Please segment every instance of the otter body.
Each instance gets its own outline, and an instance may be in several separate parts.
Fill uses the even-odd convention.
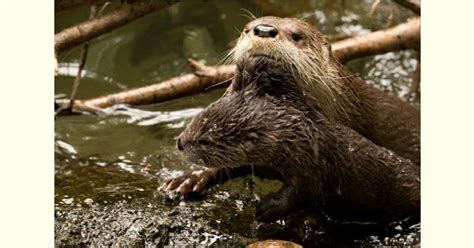
[[[235,79],[234,89],[197,115],[178,138],[180,149],[191,162],[215,168],[226,168],[253,167],[264,176],[281,180],[285,184],[278,192],[265,197],[257,208],[257,219],[261,221],[274,221],[296,210],[309,207],[321,210],[343,220],[352,221],[367,221],[386,222],[419,215],[419,168],[410,161],[397,155],[385,148],[376,145],[356,132],[340,124],[329,121],[321,114],[316,101],[301,90],[301,80],[271,58],[259,57],[248,57],[239,67],[239,77]]]
[[[165,182],[162,188],[166,191],[175,191],[183,195],[192,192],[201,192],[207,185],[231,179],[225,176],[240,176],[250,172],[246,169],[253,165],[260,176],[276,178],[286,183],[281,191],[263,202],[257,210],[260,220],[271,220],[282,216],[299,207],[312,206],[334,213],[344,219],[374,220],[395,219],[402,216],[417,214],[419,207],[420,119],[418,110],[409,104],[372,87],[348,72],[331,53],[330,44],[318,30],[301,20],[293,18],[263,17],[254,20],[247,24],[230,56],[238,66],[235,77],[225,96],[193,119],[178,140],[177,147],[195,164],[208,167],[198,173],[192,172]],[[276,214],[274,206],[281,204],[282,208]],[[211,138],[199,139],[206,136]]]
[[[307,94],[314,96],[321,108],[321,112],[329,119],[334,120],[353,129],[380,146],[386,147],[401,156],[410,159],[416,164],[420,165],[420,114],[418,109],[396,97],[387,94],[367,84],[344,68],[331,53],[331,45],[324,35],[311,25],[297,18],[282,18],[269,16],[256,19],[247,24],[231,54],[236,63],[246,56],[263,55],[268,56],[280,61],[287,67],[292,67],[295,73],[299,75],[304,82],[301,86]]]

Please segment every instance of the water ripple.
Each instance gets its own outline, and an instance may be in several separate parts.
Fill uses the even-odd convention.
[[[123,105],[117,105],[104,109],[104,113],[109,115],[113,115],[128,116],[127,123],[131,124],[135,123],[140,126],[149,126],[153,125],[181,120],[192,117],[204,109],[202,108],[191,108],[182,110],[172,111],[148,111],[130,107],[122,104]],[[168,125],[169,128],[181,128],[184,124],[184,122],[180,122],[173,125]]]

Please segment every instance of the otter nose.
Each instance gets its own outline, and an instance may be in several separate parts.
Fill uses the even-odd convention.
[[[181,138],[178,138],[177,141],[177,148],[179,151],[183,151],[183,146],[181,140]]]
[[[277,36],[278,32],[278,30],[273,26],[265,24],[259,24],[261,25],[257,25],[254,29],[254,35],[264,38],[273,38]]]

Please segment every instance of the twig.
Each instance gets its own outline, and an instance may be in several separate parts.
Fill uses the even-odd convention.
[[[402,6],[411,10],[418,15],[422,14],[421,13],[420,0],[393,0],[397,3]]]
[[[56,14],[84,5],[93,5],[102,4],[110,0],[55,0],[55,12]]]
[[[381,0],[375,0],[371,5],[369,13],[369,16],[372,16],[379,4],[380,4]]]
[[[87,43],[84,43],[82,52],[81,57],[81,61],[79,65],[78,72],[74,81],[73,86],[72,92],[71,92],[69,105],[72,110],[74,103],[74,102],[80,83],[81,76],[83,69],[84,69],[87,58],[88,50],[90,42],[85,42]],[[97,6],[92,4],[90,12],[89,19],[90,20],[94,19],[97,15]]]

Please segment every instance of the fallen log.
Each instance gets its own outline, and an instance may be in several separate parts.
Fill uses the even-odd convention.
[[[408,49],[419,49],[420,39],[420,18],[412,18],[406,22],[391,28],[379,31],[373,32],[367,35],[357,36],[336,42],[332,44],[332,51],[334,55],[340,59],[343,63],[354,59],[393,51]]]
[[[86,21],[64,30],[55,35],[55,52],[58,54],[78,45],[95,38],[114,29],[124,25],[136,19],[169,6],[178,2],[180,0],[156,0],[152,1],[137,1],[130,4],[125,4],[96,19]]]
[[[189,58],[188,63],[193,68],[194,73],[184,75],[172,78],[163,82],[139,88],[129,90],[88,100],[75,100],[73,107],[72,112],[76,112],[85,111],[89,112],[94,111],[117,104],[142,105],[165,101],[205,91],[211,86],[221,83],[217,87],[223,87],[228,84],[224,84],[233,77],[235,69],[235,65],[230,65],[216,66],[212,67],[201,64]],[[68,104],[67,100],[56,100],[57,106],[62,107]]]
[[[155,84],[143,87],[103,96],[87,100],[75,100],[72,112],[93,112],[117,104],[141,105],[161,102],[206,91],[212,88],[221,88],[226,87],[234,75],[235,65],[207,66],[201,64],[189,58],[189,64],[193,68],[194,73],[183,75]],[[395,27],[382,31],[378,31],[362,36],[358,36],[332,43],[332,53],[343,62],[362,57],[410,48],[419,48],[420,25],[419,18],[415,18]],[[70,103],[66,100],[61,99],[55,101],[56,106],[62,107]]]

